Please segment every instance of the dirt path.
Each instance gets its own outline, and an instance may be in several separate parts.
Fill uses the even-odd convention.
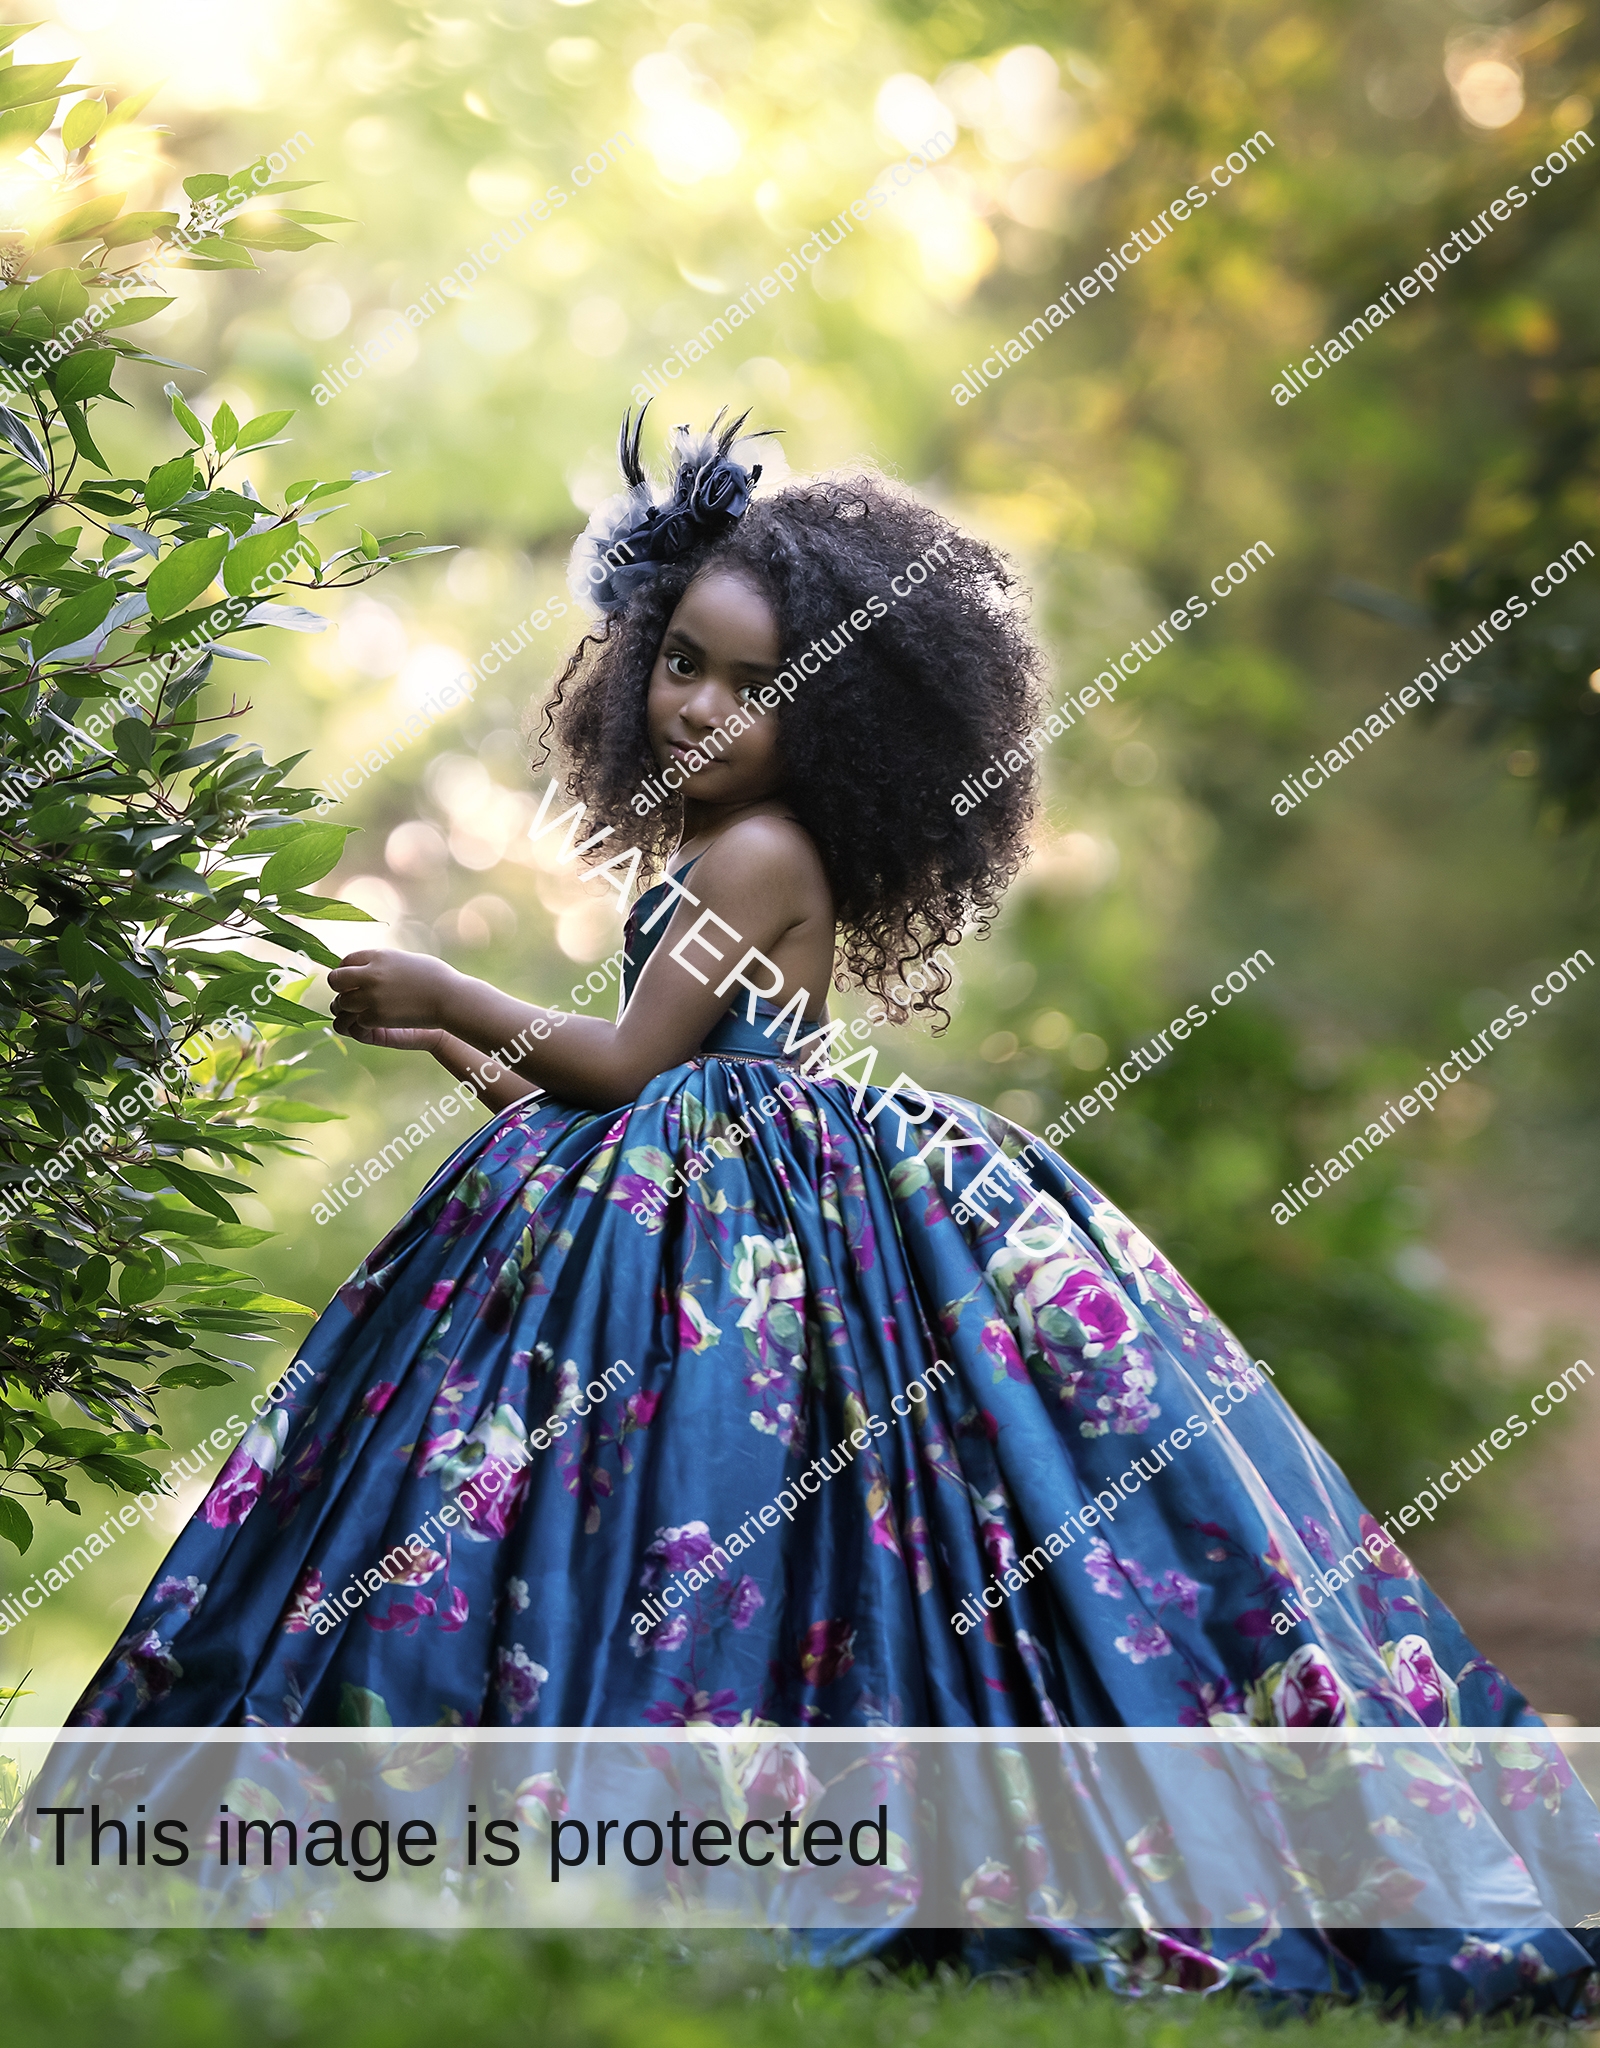
[[[1531,1248],[1509,1231],[1504,1219],[1458,1209],[1433,1242],[1455,1289],[1488,1317],[1498,1350],[1509,1367],[1524,1369],[1553,1330],[1571,1337],[1561,1353],[1562,1366],[1582,1357],[1595,1366],[1596,1380],[1572,1396],[1565,1416],[1494,1486],[1484,1523],[1472,1531],[1445,1531],[1414,1544],[1415,1561],[1479,1647],[1507,1673],[1540,1711],[1569,1715],[1583,1725],[1600,1726],[1600,1263]]]

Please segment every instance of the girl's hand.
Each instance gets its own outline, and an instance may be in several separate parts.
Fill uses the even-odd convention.
[[[390,1049],[435,1052],[447,1034],[440,1028],[426,1028],[353,1025],[343,1028],[343,1033],[364,1044]]]
[[[372,1031],[415,1030],[438,1033],[448,1028],[448,1002],[462,979],[453,968],[435,958],[392,950],[370,950],[349,954],[328,978],[334,992],[333,1023],[339,1034],[360,1037],[366,1042],[384,1042],[365,1036]]]

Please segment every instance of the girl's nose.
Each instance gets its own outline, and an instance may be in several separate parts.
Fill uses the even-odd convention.
[[[694,723],[709,730],[719,724],[729,711],[728,693],[720,683],[705,678],[689,696],[683,707],[684,715]]]

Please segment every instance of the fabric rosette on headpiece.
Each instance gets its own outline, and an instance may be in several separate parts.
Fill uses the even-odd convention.
[[[737,460],[736,447],[780,430],[765,429],[740,438],[748,412],[724,427],[725,407],[703,434],[693,434],[687,424],[673,428],[670,439],[674,465],[670,483],[658,486],[642,467],[638,451],[648,399],[634,421],[631,406],[625,414],[619,437],[618,458],[626,488],[598,505],[572,551],[567,581],[577,601],[603,618],[621,610],[638,590],[666,564],[678,560],[728,531],[745,511],[763,468]]]

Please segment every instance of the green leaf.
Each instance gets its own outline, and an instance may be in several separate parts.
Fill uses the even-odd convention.
[[[260,875],[259,884],[263,896],[274,896],[283,891],[298,890],[306,883],[320,878],[335,867],[342,855],[345,839],[353,828],[320,823],[301,826],[289,842],[270,856]]]
[[[33,1447],[35,1452],[46,1457],[75,1459],[110,1448],[115,1439],[102,1432],[78,1428],[51,1428],[42,1433]]]
[[[231,1289],[220,1291],[211,1291],[197,1297],[195,1305],[239,1311],[252,1311],[261,1313],[315,1315],[316,1311],[309,1307],[278,1296],[257,1292],[252,1289]]]
[[[42,475],[48,474],[49,462],[47,452],[35,433],[21,418],[7,408],[0,407],[0,436],[21,458]]]
[[[9,65],[0,70],[0,108],[9,109],[56,96],[61,85],[78,60],[74,58],[30,65]]]
[[[47,653],[85,637],[101,624],[121,594],[111,578],[96,579],[95,586],[53,608],[39,627],[35,628],[31,638],[33,658],[36,663]]]
[[[340,899],[314,896],[296,892],[279,896],[279,907],[285,914],[323,921],[380,922],[357,905]]]
[[[150,767],[154,749],[154,736],[149,726],[139,719],[131,717],[117,722],[112,731],[112,738],[118,756],[137,772],[141,773]]]
[[[122,206],[124,194],[107,194],[81,205],[58,217],[35,236],[35,246],[39,248],[86,239],[115,218]],[[67,118],[69,123],[73,117],[70,113]]]
[[[89,299],[83,282],[75,271],[67,268],[57,268],[46,272],[23,290],[21,302],[24,307],[33,307],[43,312],[54,328],[59,329],[80,318],[87,310]]]
[[[346,1120],[344,1114],[311,1104],[290,1100],[273,1099],[263,1103],[258,1113],[264,1119],[291,1124],[319,1122],[333,1120]]]
[[[273,437],[295,416],[294,408],[259,415],[244,424],[240,429],[236,445],[241,451]]]
[[[59,364],[51,374],[53,386],[60,398],[79,403],[93,397],[111,395],[111,376],[120,359],[116,350],[96,347],[76,351]]]
[[[214,197],[228,189],[229,180],[225,175],[214,173],[193,174],[182,181],[185,194],[193,201],[202,201]]]
[[[32,146],[48,129],[53,121],[57,102],[52,98],[33,105],[23,106],[0,115],[0,160],[14,157]]]
[[[96,1254],[79,1267],[74,1276],[74,1290],[79,1301],[85,1303],[99,1299],[107,1290],[110,1284],[111,1268],[109,1260],[102,1255]]]
[[[186,255],[178,261],[176,267],[195,269],[258,269],[246,248],[240,242],[220,237],[209,237],[188,245]]]
[[[103,99],[92,97],[78,100],[64,118],[61,134],[64,148],[70,152],[82,148],[98,134],[106,118],[107,110]]]
[[[155,1384],[159,1387],[177,1387],[204,1388],[231,1383],[231,1375],[217,1368],[198,1361],[192,1361],[170,1368],[159,1377]]]
[[[249,212],[227,223],[223,231],[225,239],[241,247],[268,252],[301,251],[330,240],[298,222],[266,212]],[[211,243],[197,246],[211,249]]]
[[[196,474],[193,456],[187,452],[152,469],[144,490],[146,508],[152,512],[166,509],[175,504],[196,484]]]
[[[196,416],[184,401],[177,385],[169,381],[163,388],[169,399],[174,416],[193,443],[203,445],[205,438],[205,430]]]
[[[152,615],[160,620],[180,611],[212,583],[229,549],[227,534],[220,534],[182,544],[153,570],[144,587]]]
[[[81,405],[63,398],[59,401],[61,415],[80,454],[103,470],[109,471],[110,466],[98,449],[89,432]]]
[[[212,441],[219,452],[224,452],[235,445],[239,429],[237,417],[228,403],[224,401],[217,406],[211,424]]]
[[[76,838],[80,822],[80,812],[71,803],[51,803],[32,814],[32,832],[35,842],[42,846],[70,842]]]
[[[194,1170],[166,1159],[156,1161],[157,1169],[175,1189],[198,1207],[226,1222],[237,1224],[240,1220],[231,1206],[206,1178]]]
[[[86,986],[98,976],[100,962],[99,956],[77,925],[69,922],[61,927],[57,942],[57,951],[62,965],[75,986]]]
[[[12,1544],[21,1554],[27,1551],[33,1539],[33,1525],[29,1516],[18,1503],[7,1495],[0,1494],[0,1537]]]
[[[215,1249],[246,1249],[266,1241],[276,1234],[271,1231],[238,1223],[223,1223],[210,1214],[181,1207],[163,1193],[152,1206],[146,1234],[158,1233],[176,1237]],[[132,1178],[130,1171],[124,1168],[124,1178]],[[152,1176],[152,1181],[159,1181],[159,1176]]]
[[[207,1217],[204,1221],[209,1227],[203,1237],[196,1235],[195,1240],[216,1249],[245,1249],[270,1239],[276,1233],[258,1227],[241,1224],[224,1224]]]
[[[175,302],[171,297],[151,296],[123,300],[106,312],[100,324],[104,327],[142,322]]]
[[[126,95],[113,106],[104,124],[107,131],[129,122],[144,108],[160,89],[163,80],[138,92]]]
[[[102,238],[108,248],[119,248],[149,240],[162,230],[175,228],[179,217],[173,212],[146,210],[126,215],[109,227]]]
[[[360,538],[360,551],[367,560],[375,560],[382,554],[382,547],[376,536],[363,527],[357,527]]]
[[[236,596],[259,595],[281,584],[300,560],[301,546],[298,527],[287,523],[242,539],[233,546],[223,567],[223,582],[229,593]]]
[[[394,1725],[386,1703],[381,1694],[345,1681],[342,1686],[337,1725],[388,1727]]]
[[[326,481],[309,479],[289,484],[285,493],[287,503],[309,504],[320,498],[342,492],[364,482],[378,480],[389,472],[354,472],[350,477]]]
[[[158,1256],[153,1259],[127,1259],[117,1284],[118,1300],[125,1306],[134,1306],[154,1299],[161,1294],[167,1283],[168,1271],[165,1260]]]
[[[160,1476],[150,1467],[123,1455],[102,1453],[83,1458],[80,1462],[81,1468],[90,1476],[119,1490],[136,1494],[161,1490]]]

